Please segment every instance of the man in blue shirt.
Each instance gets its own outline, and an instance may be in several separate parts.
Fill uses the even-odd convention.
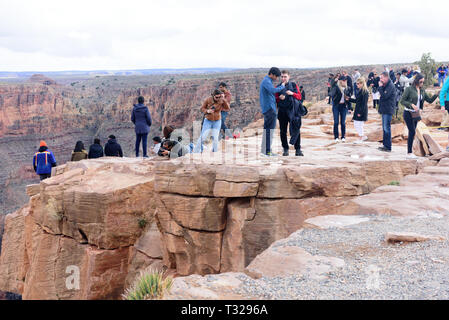
[[[40,181],[51,177],[52,167],[56,167],[57,165],[55,158],[52,152],[48,148],[46,142],[42,140],[40,143],[40,147],[38,151],[33,158],[33,164],[34,170],[40,177]]]
[[[273,82],[277,80],[281,75],[280,69],[276,67],[272,67],[262,81],[260,87],[260,99],[261,111],[264,117],[264,132],[262,140],[262,148],[261,153],[270,156],[277,156],[271,152],[271,142],[276,124],[277,115],[275,94],[281,92],[285,87],[284,83],[277,87],[274,86]]]

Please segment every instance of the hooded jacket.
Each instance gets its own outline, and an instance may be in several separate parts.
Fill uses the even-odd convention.
[[[34,154],[33,161],[33,166],[36,173],[40,175],[43,174],[51,174],[52,167],[56,167],[57,165],[55,158],[52,152],[45,146],[43,146],[39,148],[38,152]]]
[[[136,134],[148,134],[150,131],[150,127],[152,123],[152,121],[150,113],[148,107],[142,104],[136,104],[133,108],[132,113],[131,120],[135,125],[135,130]]]
[[[442,106],[448,103],[449,101],[449,79],[445,81],[442,88],[440,92],[440,98],[439,96],[440,103]],[[445,106],[448,111],[449,113],[449,106]]]
[[[104,156],[103,147],[99,144],[92,144],[89,149],[88,158],[91,159],[99,158]]]
[[[117,143],[116,139],[109,139],[105,146],[104,151],[105,156],[119,157],[123,157],[123,153],[120,144]]]

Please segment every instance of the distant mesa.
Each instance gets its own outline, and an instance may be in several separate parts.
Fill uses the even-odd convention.
[[[54,85],[58,84],[52,79],[47,77],[42,74],[34,74],[29,78],[29,82],[38,83],[40,83],[46,85]]]

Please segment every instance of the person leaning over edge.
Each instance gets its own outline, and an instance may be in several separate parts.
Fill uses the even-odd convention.
[[[52,167],[56,167],[57,165],[55,158],[52,152],[48,148],[46,141],[40,141],[40,146],[37,153],[36,152],[33,158],[33,166],[34,170],[40,177],[41,181],[45,179],[50,178],[51,176]]]
[[[104,156],[104,153],[103,148],[100,143],[100,139],[99,138],[95,138],[94,141],[94,143],[90,146],[88,155],[88,159],[92,159],[99,158]]]
[[[443,111],[445,109],[448,113],[449,115],[449,76],[445,81],[442,88],[440,92],[440,97],[439,97],[441,108]],[[449,151],[449,135],[448,137],[448,144],[446,150],[448,153]]]
[[[115,136],[110,134],[109,139],[105,146],[104,151],[105,156],[119,157],[123,157],[123,153],[120,144],[118,144]]]
[[[392,148],[391,125],[392,116],[394,113],[396,102],[396,89],[394,85],[389,76],[388,72],[384,71],[381,75],[379,83],[379,92],[380,96],[379,103],[379,108],[378,112],[381,114],[382,118],[383,140],[383,146],[378,148],[380,151],[391,152]]]
[[[289,147],[287,137],[287,128],[289,125],[291,130],[294,105],[296,103],[295,98],[298,102],[302,100],[302,96],[299,88],[297,84],[293,82],[290,82],[290,76],[288,70],[282,70],[281,73],[281,80],[285,87],[285,88],[275,95],[277,104],[279,125],[280,127],[280,136],[283,149],[283,156],[289,156]],[[295,141],[296,156],[303,156],[303,153],[301,152],[300,137]]]
[[[144,105],[144,97],[140,96],[138,98],[138,104],[133,105],[131,120],[135,125],[136,140],[135,147],[135,151],[136,157],[139,157],[139,153],[140,143],[142,140],[143,156],[144,158],[148,157],[147,152],[147,140],[150,129],[152,122],[151,116],[148,107]]]
[[[212,93],[203,103],[201,110],[205,115],[202,129],[201,134],[193,150],[193,153],[200,153],[202,148],[203,143],[207,138],[212,133],[213,141],[213,152],[218,152],[218,138],[222,123],[221,118],[221,111],[228,111],[230,110],[228,102],[224,99],[221,90],[215,89]]]
[[[262,139],[262,154],[269,156],[278,156],[271,152],[271,142],[274,131],[276,124],[277,113],[276,108],[276,101],[275,94],[281,92],[285,87],[284,83],[275,88],[273,82],[277,80],[281,75],[281,71],[276,67],[271,67],[268,73],[263,79],[260,85],[260,101],[261,111],[264,117],[264,133]]]
[[[423,75],[417,74],[414,79],[412,86],[410,86],[405,90],[400,102],[404,107],[403,117],[406,124],[409,132],[408,136],[407,145],[408,150],[407,158],[417,158],[412,151],[413,143],[416,132],[416,128],[418,123],[421,119],[420,112],[423,108],[425,101],[432,104],[438,97],[437,93],[431,97],[426,93],[424,87],[423,89],[425,79]]]

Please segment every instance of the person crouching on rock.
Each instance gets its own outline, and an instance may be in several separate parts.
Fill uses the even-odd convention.
[[[353,117],[354,126],[360,138],[360,143],[368,139],[364,134],[364,124],[367,120],[368,114],[368,103],[369,93],[367,85],[364,77],[357,78],[356,84],[357,90],[357,94],[355,99],[348,97],[346,99],[348,102],[356,104]]]
[[[165,140],[163,143],[161,150],[160,148],[160,153],[162,156],[166,156],[172,159],[176,158],[181,157],[191,152],[188,146],[183,146],[180,142],[171,140]]]
[[[110,134],[109,139],[105,146],[104,150],[105,156],[118,157],[123,157],[123,153],[120,144],[118,144],[115,136]]]
[[[88,157],[88,154],[85,149],[82,141],[77,141],[73,152],[72,151],[71,161],[78,161],[89,158]]]
[[[416,132],[416,128],[418,123],[421,119],[420,113],[420,109],[422,110],[424,105],[424,101],[431,103],[435,101],[438,96],[439,95],[435,95],[431,97],[426,93],[423,87],[425,79],[423,75],[417,74],[414,79],[412,85],[406,88],[400,102],[404,107],[403,117],[409,131],[407,143],[407,151],[408,153],[407,158],[417,158],[412,152],[413,143]]]
[[[200,153],[203,143],[209,136],[211,134],[213,138],[213,152],[218,152],[218,138],[222,123],[221,118],[221,111],[229,111],[230,109],[228,102],[223,98],[223,93],[217,89],[212,92],[211,97],[207,98],[203,103],[201,110],[205,116],[203,123],[201,134],[193,150],[194,153]]]
[[[52,152],[48,148],[46,141],[40,141],[40,146],[37,153],[36,152],[33,158],[33,164],[34,170],[40,177],[41,181],[50,177],[51,175],[52,167],[56,167],[57,165],[55,158]]]

